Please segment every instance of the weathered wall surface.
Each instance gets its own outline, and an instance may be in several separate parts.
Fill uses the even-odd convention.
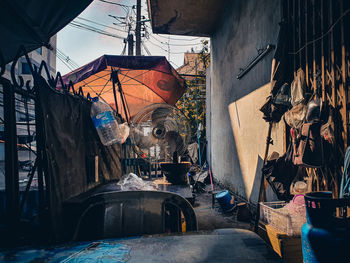
[[[244,188],[246,195],[253,202],[258,199],[258,193],[260,185],[261,171],[266,145],[266,139],[268,131],[268,125],[262,118],[259,110],[260,106],[264,103],[265,99],[270,93],[270,85],[266,84],[232,103],[228,106],[233,134],[241,172]],[[284,127],[284,122],[279,122],[278,124],[274,124],[271,135],[274,141],[274,144],[270,146],[270,154],[274,151],[282,153],[283,149],[284,135],[283,131]],[[271,199],[272,189],[269,190],[267,197]]]
[[[262,121],[262,114],[258,111],[268,93],[268,86],[264,86],[270,79],[273,51],[264,57],[251,71],[240,80],[236,79],[237,74],[256,57],[259,49],[264,48],[269,44],[276,44],[280,19],[280,0],[246,0],[244,1],[230,1],[225,10],[214,34],[211,38],[211,84],[207,94],[210,98],[210,134],[211,164],[215,179],[227,186],[235,193],[249,200],[252,196],[252,202],[256,201],[256,187],[261,177],[260,172],[268,127],[266,122]],[[273,133],[274,137],[274,149],[282,154],[283,146],[282,131],[278,126]],[[232,121],[230,117],[231,112]]]

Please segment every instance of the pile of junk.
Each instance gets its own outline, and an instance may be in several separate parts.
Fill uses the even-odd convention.
[[[167,233],[189,232],[198,230],[197,219],[193,207],[195,196],[194,192],[205,187],[208,173],[200,163],[203,150],[198,143],[191,143],[192,134],[188,119],[174,105],[186,90],[186,83],[164,57],[146,56],[148,57],[105,55],[63,76],[57,75],[55,82],[46,80],[41,74],[47,65],[37,69],[27,60],[32,70],[36,93],[32,95],[36,102],[37,138],[38,142],[37,151],[43,154],[37,156],[38,173],[34,170],[29,173],[30,178],[25,189],[15,189],[15,183],[13,192],[22,197],[19,218],[15,220],[13,214],[2,218],[12,218],[5,224],[3,237],[11,236],[11,240],[0,239],[0,244],[4,246],[23,244],[43,244],[59,242],[94,240]],[[24,217],[26,221],[26,231],[22,231],[21,225]],[[31,185],[32,179],[38,177],[38,186]],[[0,216],[6,213],[4,206],[0,206]],[[157,173],[158,166],[161,173]]]
[[[265,228],[270,238],[271,243],[277,253],[281,255],[281,244],[277,252],[274,243],[271,239],[271,232],[279,234],[274,236],[279,238],[284,235],[298,239],[297,243],[299,256],[294,255],[294,259],[300,257],[299,261],[289,261],[292,262],[308,262],[335,262],[344,256],[346,249],[350,244],[350,218],[348,213],[350,206],[350,180],[349,171],[350,147],[346,150],[344,164],[344,152],[341,148],[344,144],[337,133],[336,118],[339,122],[339,109],[332,106],[329,102],[322,84],[321,70],[317,68],[313,82],[309,81],[307,75],[302,68],[293,69],[291,65],[291,55],[287,53],[288,40],[288,33],[284,30],[282,24],[277,47],[272,64],[271,89],[270,95],[260,110],[264,118],[269,125],[262,176],[259,192],[259,202],[255,226],[256,232],[261,225]],[[286,151],[282,154],[275,152],[268,154],[269,147],[273,142],[271,136],[271,130],[280,121],[284,121],[285,133]],[[267,202],[266,197],[268,185],[279,201]]]
[[[65,215],[71,215],[80,210],[71,227],[69,237],[78,240],[94,239],[98,237],[120,237],[137,235],[192,231],[197,229],[197,221],[192,206],[195,197],[189,174],[197,162],[199,147],[196,143],[190,144],[192,135],[188,119],[174,104],[182,96],[186,89],[186,83],[163,57],[129,57],[105,55],[75,71],[63,76],[63,81],[88,90],[92,89],[97,96],[92,99],[90,114],[91,119],[100,141],[105,149],[113,149],[112,160],[118,162],[117,171],[111,173],[118,176],[117,180],[108,182],[93,188],[92,192],[83,193],[65,201]],[[77,208],[90,199],[104,194],[103,200],[110,204],[98,209],[105,211],[101,216],[101,225],[102,231],[99,235],[89,230],[95,218],[88,214],[97,212],[88,206],[86,211]],[[106,223],[113,218],[123,216],[123,218],[111,223],[109,227]],[[96,162],[105,161],[103,156],[97,158]],[[111,233],[106,230],[110,227],[114,228]],[[95,201],[90,200],[89,204],[96,205]],[[98,170],[98,162],[94,168]],[[107,161],[106,166],[111,165]]]

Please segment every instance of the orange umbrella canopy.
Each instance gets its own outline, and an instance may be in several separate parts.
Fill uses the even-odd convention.
[[[127,106],[129,117],[135,116],[140,109],[151,104],[158,103],[166,103],[174,105],[186,90],[186,85],[184,80],[168,62],[165,57],[155,56],[123,56],[105,55],[63,76],[63,81],[67,84],[71,81],[76,88],[82,87],[84,93],[90,93],[91,97],[98,96],[103,100],[109,104],[125,117],[123,106],[121,99],[123,94]],[[119,81],[122,91],[120,91],[117,81]],[[113,87],[114,82],[115,90]]]

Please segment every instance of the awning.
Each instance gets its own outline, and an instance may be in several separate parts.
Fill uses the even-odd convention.
[[[129,110],[129,117],[133,117],[140,109],[151,104],[158,103],[166,103],[174,105],[186,90],[186,86],[185,81],[181,77],[165,58],[161,56],[123,56],[105,55],[63,76],[63,80],[67,85],[71,80],[74,85],[75,89],[82,87],[84,93],[90,93],[91,96],[99,96],[106,102],[116,109],[119,113],[124,114],[124,110],[122,106],[121,95],[118,91],[118,87],[116,87],[116,93],[117,107],[115,101],[111,76],[112,72],[116,73],[121,84],[127,106]]]
[[[4,64],[11,62],[15,57],[22,44],[28,52],[32,51],[41,46],[49,44],[50,37],[54,35],[82,12],[93,0],[81,0],[77,1],[67,0],[0,0],[0,53],[3,56]]]

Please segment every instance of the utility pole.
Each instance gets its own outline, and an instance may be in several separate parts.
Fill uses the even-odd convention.
[[[136,26],[135,30],[136,40],[136,56],[141,56],[141,0],[137,0],[136,11]]]
[[[134,52],[133,53],[134,45],[134,41],[133,34],[129,33],[128,36],[127,40],[128,44],[128,54],[129,56],[133,56]]]

